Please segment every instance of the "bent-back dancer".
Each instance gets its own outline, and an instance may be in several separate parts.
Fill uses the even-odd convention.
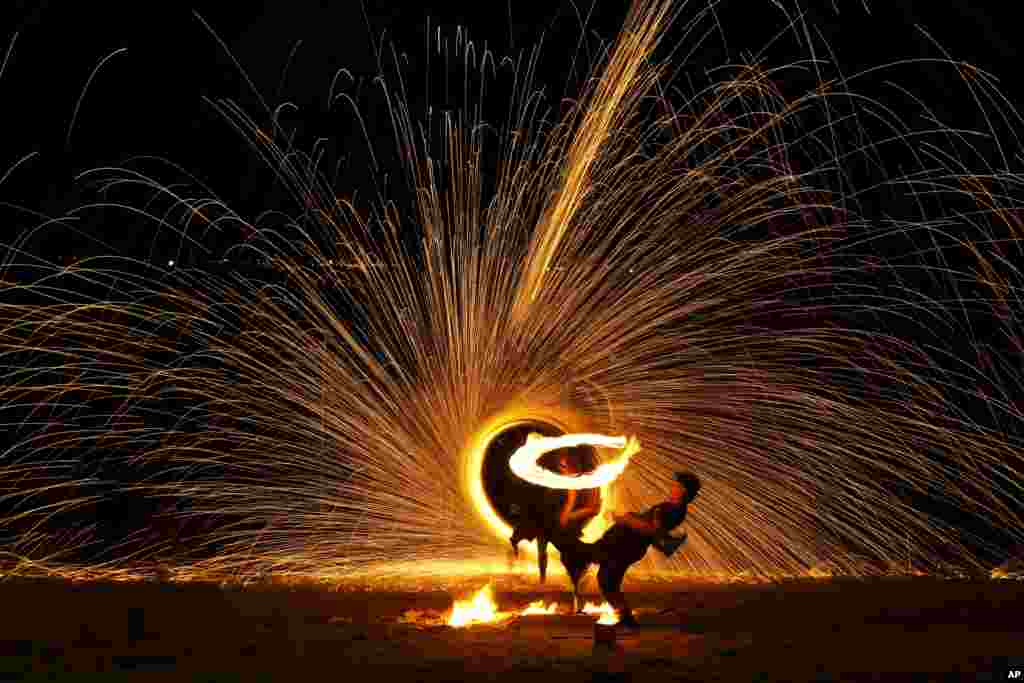
[[[690,472],[677,472],[667,501],[658,504],[642,513],[613,514],[614,523],[596,543],[588,544],[581,541],[563,543],[559,549],[568,570],[571,564],[581,577],[591,563],[598,563],[598,583],[604,599],[618,612],[620,624],[632,626],[637,624],[621,587],[626,570],[645,556],[652,544],[668,556],[684,541],[668,534],[685,520],[688,506],[696,497],[701,487],[700,479]]]

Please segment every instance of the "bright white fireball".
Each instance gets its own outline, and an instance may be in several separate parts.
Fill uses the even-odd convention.
[[[628,463],[631,456],[640,450],[640,445],[636,437],[612,436],[580,433],[563,435],[556,437],[545,437],[532,432],[523,446],[516,450],[509,460],[510,469],[519,477],[531,483],[553,489],[585,489],[598,488],[611,482],[621,475]],[[579,446],[583,444],[623,449],[621,454],[613,460],[599,466],[592,472],[580,475],[570,476],[555,473],[540,466],[538,461],[544,454],[557,449]]]

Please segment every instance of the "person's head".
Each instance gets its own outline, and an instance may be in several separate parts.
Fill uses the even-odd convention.
[[[571,453],[567,450],[563,450],[559,452],[557,462],[556,464],[558,472],[563,475],[574,474],[578,471],[577,465]]]
[[[700,479],[694,474],[690,472],[676,472],[674,476],[674,481],[672,487],[672,499],[678,502],[692,502],[697,496],[701,487]]]

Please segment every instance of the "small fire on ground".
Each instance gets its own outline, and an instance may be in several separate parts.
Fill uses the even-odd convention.
[[[553,602],[545,607],[543,600],[539,600],[532,603],[523,610],[520,614],[520,616],[540,615],[553,615],[559,613],[558,604]]]
[[[612,625],[618,623],[618,616],[615,610],[609,603],[605,602],[600,605],[588,602],[584,607],[582,611],[586,614],[596,614],[601,615],[597,623],[604,625]]]
[[[519,617],[527,617],[537,615],[558,615],[570,611],[560,607],[555,601],[547,604],[542,600],[535,601],[519,611],[503,611],[499,609],[494,597],[492,588],[489,583],[468,599],[456,601],[444,617],[444,624],[454,627],[464,627],[481,624],[498,624]],[[599,616],[601,624],[615,624],[618,620],[615,611],[608,603],[598,604],[589,601],[581,611],[586,614]],[[409,610],[402,621],[421,622],[428,620],[425,615],[416,610]]]
[[[461,627],[476,623],[493,623],[510,618],[510,613],[503,613],[499,612],[493,597],[490,585],[488,583],[469,600],[465,601],[456,601],[447,620],[448,626]]]

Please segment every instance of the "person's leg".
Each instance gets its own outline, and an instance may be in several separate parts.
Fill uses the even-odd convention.
[[[537,538],[539,572],[540,576],[540,583],[545,583],[546,577],[547,562],[548,560],[547,551],[548,539],[542,535]]]
[[[617,611],[620,623],[627,626],[636,624],[630,607],[621,589],[621,585],[625,574],[631,563],[612,560],[601,563],[598,573],[598,583],[605,600]]]
[[[563,563],[569,575],[572,584],[573,600],[573,613],[577,613],[582,607],[579,602],[579,585],[590,563],[578,547],[569,546],[564,550],[560,550]]]

